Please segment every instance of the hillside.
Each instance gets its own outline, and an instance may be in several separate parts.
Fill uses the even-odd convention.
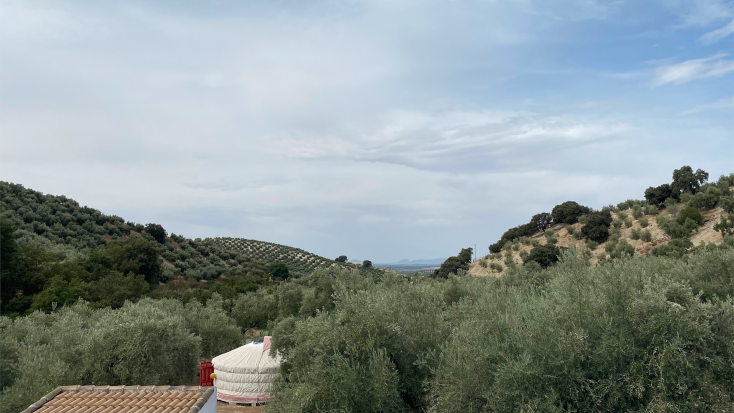
[[[628,200],[617,205],[604,207],[601,212],[610,212],[609,238],[602,242],[592,242],[583,235],[582,229],[591,210],[578,215],[578,221],[570,224],[553,222],[544,231],[536,231],[530,235],[514,237],[501,246],[501,251],[497,251],[497,243],[490,247],[496,251],[470,264],[468,275],[478,277],[503,275],[511,267],[524,265],[535,247],[554,245],[560,250],[574,248],[594,266],[601,262],[624,255],[639,257],[651,255],[687,255],[695,248],[711,244],[718,245],[724,242],[724,231],[715,226],[728,218],[734,204],[734,174],[723,176],[715,183],[706,183],[702,180],[694,192],[684,192],[678,199],[671,197],[656,205],[648,200]],[[700,213],[700,222],[688,222],[683,214],[690,213]],[[666,183],[660,187],[647,189],[646,194],[651,199],[657,189],[670,187]],[[502,239],[507,240],[509,234],[517,233],[520,227],[509,230]],[[548,223],[552,214],[539,214],[535,217],[545,215]]]
[[[643,228],[638,219],[632,219],[632,226],[627,228],[622,225],[620,239],[634,247],[634,257],[647,256],[654,247],[667,244],[672,238],[658,226],[655,216],[647,215],[643,217],[649,221],[647,227]],[[588,254],[590,264],[595,265],[601,260],[608,259],[610,255],[606,248],[610,241],[598,244],[593,250],[588,247],[585,240],[575,238],[569,233],[564,224],[556,224],[549,228],[557,240],[556,246],[563,248],[576,247],[577,251]],[[719,244],[723,243],[723,235],[712,228],[727,213],[720,207],[703,213],[704,217],[704,224],[690,235],[690,239],[693,245],[710,244]],[[473,276],[500,276],[509,269],[506,263],[507,249],[501,254],[490,254],[470,264],[468,275]],[[512,261],[517,265],[523,265],[523,253],[529,254],[533,247],[531,243],[525,244],[519,243],[517,250],[510,248],[509,252],[512,257]],[[631,238],[632,230],[645,230],[649,230],[652,237],[650,241]],[[543,232],[538,232],[528,238],[530,242],[535,241],[540,245],[548,245],[548,239]],[[492,262],[504,266],[500,272],[489,267]],[[575,228],[572,232],[580,231],[582,224],[576,223],[571,226]],[[658,216],[671,216],[668,211],[662,210]],[[620,213],[612,213],[613,220],[619,220]]]
[[[244,255],[254,260],[264,262],[271,263],[276,262],[285,264],[294,275],[304,275],[309,273],[321,266],[329,266],[337,264],[334,260],[328,259],[297,248],[261,241],[239,238],[219,237],[221,238],[205,239],[206,245],[212,245],[222,250]]]
[[[298,249],[265,242],[225,238],[209,239],[192,239],[176,234],[168,234],[162,226],[155,224],[143,225],[85,206],[70,198],[41,193],[16,184],[0,181],[0,217],[8,245],[3,245],[3,265],[14,266],[16,274],[12,276],[10,270],[3,272],[3,312],[20,314],[33,309],[51,309],[54,302],[61,306],[73,303],[80,297],[101,306],[119,307],[126,299],[135,300],[143,296],[206,300],[215,291],[229,298],[270,283],[270,265],[274,263],[286,264],[290,276],[305,276],[320,265],[334,265],[334,261]],[[5,249],[12,243],[13,251]]]

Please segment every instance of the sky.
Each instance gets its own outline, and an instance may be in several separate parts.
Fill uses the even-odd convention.
[[[476,247],[480,255],[508,229],[569,199],[594,208],[642,197],[646,187],[670,182],[673,169],[686,165],[707,170],[713,178],[734,172],[734,0],[648,0],[318,1],[22,1],[0,1],[0,179],[46,193],[69,196],[80,203],[137,223],[160,223],[170,232],[192,238],[224,236],[255,239],[298,247],[323,256],[385,262],[456,255],[462,247]]]

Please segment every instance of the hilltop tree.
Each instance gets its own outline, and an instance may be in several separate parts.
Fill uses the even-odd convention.
[[[540,213],[533,216],[530,221],[529,224],[535,228],[536,228],[536,231],[544,231],[549,228],[553,222],[553,218],[552,214],[548,213]]]
[[[456,256],[449,257],[445,262],[441,264],[440,268],[436,269],[432,275],[433,278],[447,278],[452,274],[458,274],[459,270],[467,271],[472,256],[473,250],[472,248],[465,248]]]
[[[347,256],[345,255],[340,255],[339,257],[335,259],[336,262],[340,262],[343,263],[347,262]]]
[[[562,223],[567,224],[573,224],[577,222],[579,217],[586,213],[590,212],[590,208],[581,205],[573,201],[568,201],[554,207],[551,213],[554,225]]]
[[[362,265],[364,269],[365,268],[372,268],[372,262],[369,260],[364,260]]]
[[[152,223],[148,223],[145,227],[144,231],[153,237],[159,244],[164,244],[167,236],[167,232],[161,225]]]
[[[709,178],[709,174],[701,169],[696,169],[695,174],[690,166],[684,166],[679,169],[674,170],[673,175],[673,181],[671,187],[674,196],[679,197],[683,192],[688,192],[695,194],[700,188]]]
[[[671,186],[668,184],[664,184],[657,187],[650,187],[645,191],[644,196],[648,203],[653,205],[657,205],[663,203],[666,199],[672,197],[673,193]]]

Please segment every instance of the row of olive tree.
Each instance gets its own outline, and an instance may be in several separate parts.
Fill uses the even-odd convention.
[[[501,278],[450,277],[446,279],[386,277],[378,283],[355,290],[337,282],[334,309],[311,317],[293,316],[285,318],[275,328],[273,351],[283,355],[282,375],[275,388],[275,399],[267,410],[281,412],[356,411],[503,412],[530,411],[558,412],[577,411],[615,412],[622,411],[727,411],[734,408],[734,253],[734,239],[728,239],[724,247],[708,246],[688,260],[668,257],[626,258],[613,260],[591,268],[584,259],[567,250],[560,263],[544,271],[539,265],[512,268]]]

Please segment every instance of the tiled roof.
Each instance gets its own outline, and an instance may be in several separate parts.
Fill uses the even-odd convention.
[[[202,388],[198,386],[63,386],[56,389],[28,408],[22,413],[197,413],[213,393],[213,388]]]

